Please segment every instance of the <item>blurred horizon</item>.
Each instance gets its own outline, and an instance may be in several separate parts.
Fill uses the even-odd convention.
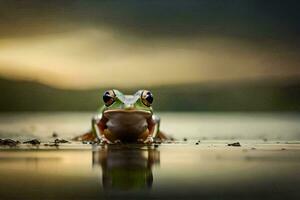
[[[197,84],[199,83],[156,86],[142,88],[151,90],[154,96],[153,108],[157,111],[241,111],[245,112],[254,111],[268,112],[273,111],[300,112],[300,81],[295,79],[287,81],[270,79],[269,80],[228,82]],[[102,96],[104,91],[112,88],[101,87],[90,89],[64,89],[52,87],[33,81],[19,81],[0,78],[0,89],[1,93],[0,112],[15,111],[96,111],[99,107],[103,105]],[[118,89],[125,94],[132,94],[141,88],[131,87],[119,87]]]

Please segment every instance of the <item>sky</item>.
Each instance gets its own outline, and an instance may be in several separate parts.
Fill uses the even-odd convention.
[[[300,3],[296,1],[220,0],[194,1],[190,0],[156,1],[137,0],[133,1],[114,0],[92,1],[83,0],[79,1],[28,1],[0,0],[0,76],[13,79],[32,80],[60,88],[78,88],[82,89],[100,87],[133,87],[240,80],[285,79],[300,79],[300,11]]]

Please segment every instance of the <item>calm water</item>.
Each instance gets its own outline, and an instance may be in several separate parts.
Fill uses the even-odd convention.
[[[177,139],[181,139],[185,137],[190,139],[211,140],[230,140],[234,139],[259,140],[267,139],[276,141],[279,140],[300,140],[300,114],[282,113],[254,113],[250,114],[240,113],[159,113],[162,119],[161,130]],[[4,114],[0,114],[0,137],[9,137],[22,139],[35,138],[39,138],[47,141],[51,136],[54,131],[60,136],[68,139],[80,134],[84,133],[90,129],[90,120],[94,113],[31,113],[15,114],[8,113]]]
[[[151,199],[296,199],[300,198],[300,148],[299,137],[300,129],[298,114],[217,114],[162,113],[162,129],[179,140],[176,144],[163,144],[157,147],[151,146],[129,145],[114,145],[106,147],[95,146],[78,143],[63,144],[58,147],[47,147],[42,144],[38,147],[27,145],[21,145],[17,148],[4,147],[0,151],[0,199]],[[34,138],[39,138],[46,142],[54,139],[50,137],[54,131],[62,138],[70,138],[88,130],[90,121],[91,113],[60,113],[52,114],[46,113],[28,114],[1,114],[0,119],[0,128],[1,138],[8,137],[22,140]],[[241,141],[241,147],[228,147],[227,142]],[[188,137],[187,143],[182,141],[182,137]],[[194,144],[197,139],[201,140],[198,146]]]

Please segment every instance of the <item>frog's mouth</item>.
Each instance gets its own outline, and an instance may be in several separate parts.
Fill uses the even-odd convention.
[[[152,117],[150,116],[152,115],[151,111],[142,110],[126,109],[115,109],[113,110],[107,110],[103,112],[104,116],[108,118],[110,118],[115,115],[122,115],[126,116],[127,115],[128,117],[132,115],[138,116],[142,116],[146,118]]]

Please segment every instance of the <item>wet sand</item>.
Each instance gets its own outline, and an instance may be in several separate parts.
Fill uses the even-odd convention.
[[[42,145],[36,146],[23,144],[16,148],[2,147],[0,151],[0,199],[131,199],[135,198],[149,199],[198,199],[202,198],[211,199],[300,199],[300,144],[296,142],[284,142],[277,144],[272,142],[240,141],[242,147],[227,146],[226,142],[214,141],[201,142],[196,146],[194,140],[175,144],[162,144],[157,147],[151,146],[129,145],[113,145],[106,147],[102,147],[79,143],[61,144],[57,147],[51,147]]]

